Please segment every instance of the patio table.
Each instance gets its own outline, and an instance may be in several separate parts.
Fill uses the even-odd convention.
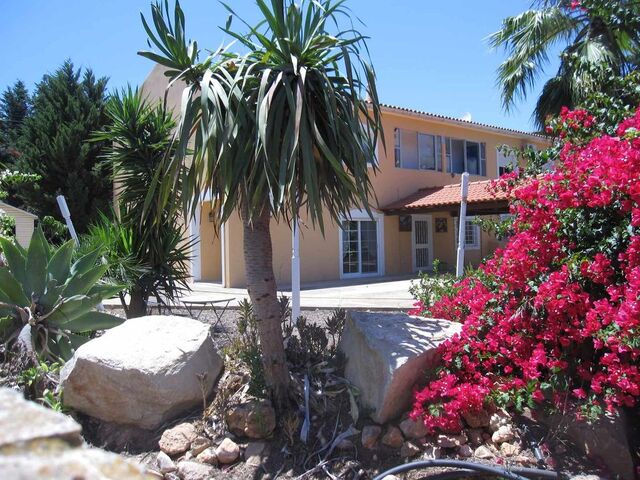
[[[209,305],[216,318],[213,328],[215,329],[222,320],[223,315],[225,314],[231,302],[236,299],[232,297],[221,299],[215,299],[192,297],[181,297],[180,301],[188,312],[191,317],[197,320],[199,320],[203,310]]]

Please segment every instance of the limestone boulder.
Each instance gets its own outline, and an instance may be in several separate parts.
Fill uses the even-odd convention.
[[[442,343],[460,331],[461,324],[443,320],[411,316],[404,314],[377,312],[350,312],[347,318],[339,347],[346,357],[345,377],[359,389],[359,400],[366,408],[372,410],[372,419],[378,423],[384,423],[400,415],[410,408],[413,385],[423,379],[426,372],[437,367],[440,360],[435,349]]]
[[[623,412],[616,414],[606,414],[596,421],[591,423],[584,420],[578,420],[574,411],[570,410],[563,415],[558,414],[548,417],[542,417],[542,421],[553,430],[562,426],[570,440],[590,458],[598,461],[607,466],[613,477],[628,480],[635,478],[633,457],[628,439],[628,426],[630,422]]]
[[[70,417],[25,400],[20,393],[6,388],[0,388],[0,426],[0,478],[10,480],[27,480],[36,479],[59,480],[77,479],[90,480],[113,480],[128,479],[133,480],[154,479],[140,464],[117,455],[84,445],[80,436],[81,426]]]
[[[210,326],[189,318],[174,316],[147,316],[129,320],[81,346],[61,370],[61,384],[64,391],[65,404],[87,415],[109,422],[149,429],[154,429],[189,409],[203,403],[203,395],[210,394],[223,366],[222,359],[216,350],[210,335]]]

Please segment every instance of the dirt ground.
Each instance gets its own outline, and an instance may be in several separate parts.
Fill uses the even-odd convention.
[[[323,445],[339,431],[352,423],[349,413],[349,399],[347,394],[333,398],[332,414],[325,418],[318,418],[314,421],[309,441],[305,445],[296,437],[290,441],[284,431],[285,427],[281,423],[272,438],[267,441],[267,446],[261,457],[261,465],[251,465],[241,462],[217,470],[213,478],[234,480],[255,479],[370,479],[384,471],[407,462],[400,455],[398,450],[380,446],[374,450],[363,448],[359,442],[359,435],[355,435],[341,449],[337,448],[329,455],[321,450]],[[558,455],[547,452],[550,464],[570,477],[577,474],[598,473],[598,468],[590,463],[571,445],[564,442]],[[195,314],[199,320],[214,325],[214,342],[220,350],[231,341],[237,330],[238,311],[230,309],[220,316],[212,311],[204,310]],[[424,468],[410,473],[396,475],[401,479],[412,480],[425,479],[437,474],[454,470],[442,468]],[[310,323],[322,324],[333,311],[318,309],[301,312]],[[137,455],[140,460],[153,463],[156,452],[145,452]],[[368,422],[361,417],[356,426],[359,430]],[[202,421],[198,412],[190,418],[197,423]],[[187,311],[173,310],[172,314],[189,315]],[[507,461],[500,466],[507,467],[519,467]],[[456,459],[456,455],[452,452],[442,458]],[[242,439],[235,439],[242,448],[245,444]],[[491,465],[495,464],[474,459],[473,461]],[[418,456],[412,460],[421,460]]]
[[[344,392],[334,396],[323,395],[320,391],[324,386],[320,383],[314,387],[324,399],[323,413],[313,416],[309,439],[305,445],[299,438],[299,424],[291,425],[288,419],[282,419],[271,438],[265,440],[266,446],[258,462],[252,464],[242,461],[215,470],[214,479],[238,480],[279,479],[316,479],[367,480],[390,468],[406,463],[406,459],[401,458],[398,450],[380,446],[372,451],[361,446],[359,434],[354,435],[330,452],[326,446],[339,434],[353,425],[351,405],[349,395]],[[145,447],[109,449],[134,457],[143,462],[153,466],[157,453],[157,443],[163,430],[179,423],[187,421],[214,440],[225,427],[218,418],[204,415],[201,408],[152,433],[146,432]],[[572,445],[565,443],[554,453],[555,445],[547,454],[550,462],[569,479],[572,475],[598,473],[598,467],[588,462]],[[210,309],[195,313],[199,320],[213,325],[213,340],[220,351],[228,344],[237,332],[238,310],[230,309],[218,316]],[[76,414],[77,419],[82,423],[87,440],[100,448],[109,446],[95,440],[97,431],[106,427]],[[397,475],[399,479],[415,480],[428,478],[448,470],[441,468],[430,468]],[[301,312],[310,323],[321,324],[333,311],[317,309]],[[0,384],[15,387],[15,379],[5,371],[0,363]],[[361,412],[355,426],[359,431],[367,423],[366,412]],[[292,373],[299,386],[302,382],[304,371],[294,369]],[[291,418],[300,418],[304,408],[300,403]],[[228,434],[243,448],[247,445],[246,440]],[[443,458],[456,459],[455,451],[445,451]],[[172,314],[188,316],[187,310],[174,310]],[[122,310],[114,309],[112,313],[123,315]],[[335,376],[343,375],[337,366]],[[332,369],[332,365],[324,365],[319,368]],[[506,461],[502,467],[513,467]],[[529,450],[522,453],[532,455]]]

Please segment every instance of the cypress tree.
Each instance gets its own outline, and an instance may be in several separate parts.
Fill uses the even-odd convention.
[[[31,101],[29,94],[24,82],[17,80],[13,86],[7,87],[0,97],[0,165],[6,167],[12,167],[19,154],[18,142],[23,130],[24,121],[30,113]]]
[[[85,232],[89,224],[98,217],[99,212],[107,210],[112,197],[112,180],[108,164],[100,159],[104,143],[88,141],[92,133],[102,129],[108,121],[105,111],[107,96],[106,87],[108,78],[96,78],[90,69],[76,70],[72,62],[68,59],[55,73],[45,76],[37,86],[33,99],[32,113],[24,122],[20,140],[21,154],[18,161],[18,168],[25,173],[37,174],[42,178],[35,186],[21,189],[18,194],[24,205],[41,217],[52,216],[58,220],[62,220],[55,197],[62,193],[66,198],[76,229],[80,233]]]

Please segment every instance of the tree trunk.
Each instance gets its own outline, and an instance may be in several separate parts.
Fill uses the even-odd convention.
[[[247,219],[247,215],[243,215],[244,246],[244,255],[248,293],[256,315],[264,368],[265,380],[276,410],[282,411],[288,408],[289,399],[288,390],[290,379],[284,348],[281,321],[281,308],[277,296],[277,289],[273,271],[272,258],[272,247],[270,233],[270,213],[266,208],[260,215],[255,217],[251,225]]]
[[[147,302],[148,296],[146,296],[143,290],[139,288],[132,287],[130,291],[130,299],[128,307],[126,310],[126,314],[127,318],[135,318],[147,315]]]

